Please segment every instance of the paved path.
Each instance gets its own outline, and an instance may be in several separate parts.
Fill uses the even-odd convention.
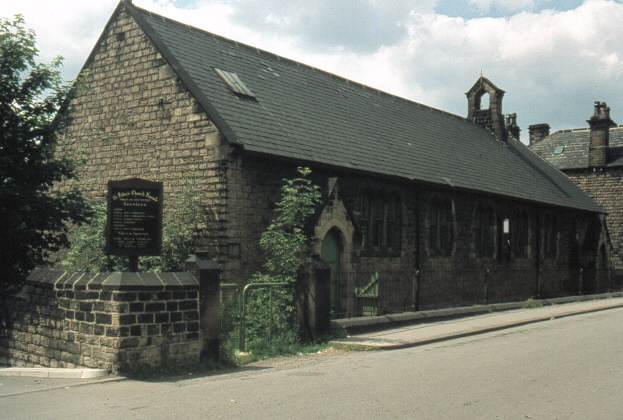
[[[412,326],[388,329],[380,331],[353,335],[343,339],[331,341],[334,346],[348,349],[371,350],[387,350],[410,347],[455,338],[509,328],[552,319],[616,308],[623,307],[623,298],[613,298],[600,300],[572,303],[536,308],[515,310],[468,317],[440,322],[423,323]]]
[[[326,354],[263,362],[241,372],[186,379],[182,378],[145,382],[128,380],[119,382],[41,392],[0,399],[0,419],[205,419],[532,419],[621,419],[623,411],[623,333],[623,308],[526,325],[511,329],[387,352],[331,352]]]

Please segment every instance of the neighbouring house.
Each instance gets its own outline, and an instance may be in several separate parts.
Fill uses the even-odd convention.
[[[257,240],[269,221],[284,177],[294,176],[299,165],[311,166],[315,182],[322,188],[325,200],[313,228],[315,252],[332,267],[332,308],[335,316],[361,315],[365,300],[374,299],[374,311],[387,312],[523,299],[534,296],[552,296],[609,289],[609,280],[598,271],[592,258],[601,249],[608,251],[602,208],[570,180],[521,144],[515,115],[502,114],[503,91],[482,76],[467,93],[468,114],[466,118],[397,97],[271,53],[160,16],[123,1],[117,7],[83,67],[75,93],[64,114],[69,122],[59,141],[57,153],[84,162],[79,169],[78,187],[91,199],[104,198],[107,180],[140,177],[164,182],[165,206],[187,187],[202,192],[210,222],[200,233],[197,245],[222,265],[224,280],[244,283],[262,263]],[[486,95],[490,98],[488,108],[480,101]]]
[[[550,134],[550,125],[545,123],[530,126],[530,149],[555,167],[563,172],[598,203],[607,213],[606,219],[611,245],[612,264],[616,270],[617,278],[623,281],[623,126],[617,126],[610,117],[610,109],[605,102],[594,102],[594,112],[587,121],[589,127],[560,130]],[[606,248],[600,249],[598,255],[591,258],[596,261],[607,258]],[[580,247],[581,243],[574,243],[574,247]]]

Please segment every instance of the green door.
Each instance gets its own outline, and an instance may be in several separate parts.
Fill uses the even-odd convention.
[[[341,246],[339,232],[332,230],[327,233],[322,242],[321,251],[321,259],[331,267],[331,305],[332,315],[335,317],[343,316],[340,302],[341,300],[340,291],[341,287]]]

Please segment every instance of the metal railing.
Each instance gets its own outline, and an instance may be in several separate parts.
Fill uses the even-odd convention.
[[[275,297],[278,291],[291,291],[293,284],[285,282],[271,282],[269,283],[250,283],[244,286],[244,287],[234,283],[225,283],[221,284],[221,303],[224,309],[224,313],[221,319],[222,330],[227,332],[238,346],[238,350],[246,352],[248,349],[248,308],[253,294],[257,292],[267,292],[267,319],[260,320],[266,327],[265,337],[267,342],[272,341],[275,328],[275,307],[277,304]]]

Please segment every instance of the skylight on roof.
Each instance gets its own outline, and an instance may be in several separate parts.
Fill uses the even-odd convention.
[[[564,152],[565,148],[565,146],[564,145],[560,145],[556,147],[555,148],[553,151],[553,155],[555,156],[560,155]]]
[[[251,98],[256,98],[255,94],[245,85],[236,73],[226,71],[216,68],[214,68],[215,71],[233,92],[239,95],[245,96]]]

